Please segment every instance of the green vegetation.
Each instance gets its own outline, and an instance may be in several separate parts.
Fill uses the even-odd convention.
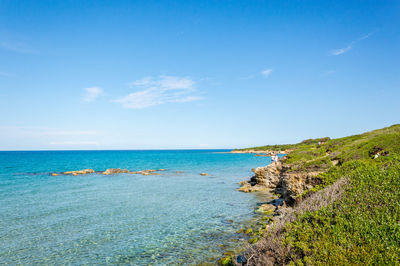
[[[342,193],[340,197],[332,204],[314,211],[307,211],[297,216],[294,222],[287,224],[279,237],[280,245],[277,249],[288,250],[284,253],[274,252],[285,257],[283,261],[298,265],[365,265],[387,265],[400,264],[400,124],[386,128],[348,137],[336,139],[323,139],[307,140],[297,144],[289,145],[279,145],[258,147],[253,149],[277,150],[292,149],[283,162],[289,171],[295,172],[314,171],[319,173],[315,178],[319,180],[315,187],[296,196],[302,198],[312,197],[315,192],[329,187],[340,179],[348,179],[347,185],[340,188]],[[262,258],[264,253],[256,255]]]
[[[285,164],[289,166],[291,171],[315,171],[324,172],[329,169],[335,164],[339,166],[348,161],[361,160],[366,160],[375,162],[384,161],[386,156],[389,159],[396,155],[400,154],[400,125],[393,125],[393,126],[353,136],[335,139],[325,138],[311,139],[305,140],[297,144],[272,145],[250,148],[243,150],[272,150],[281,151],[287,149],[291,149],[290,153],[286,157]],[[375,160],[369,160],[374,158],[379,152],[379,157]],[[323,179],[330,177],[322,175]]]
[[[320,142],[325,142],[331,139],[328,137],[324,137],[326,138],[308,139],[303,141],[297,144],[293,144],[273,145],[268,145],[250,148],[240,149],[237,150],[240,151],[247,151],[252,150],[261,151],[265,150],[266,151],[281,151],[294,149],[298,149],[303,147],[307,147],[310,145],[317,144]]]
[[[229,266],[234,265],[232,261],[232,257],[229,255],[222,257],[218,262],[219,265],[224,266]]]
[[[287,227],[283,245],[294,247],[293,258],[297,265],[306,264],[338,264],[342,265],[357,264],[393,265],[400,262],[400,195],[399,191],[400,185],[400,166],[398,159],[396,164],[388,167],[383,167],[379,164],[356,161],[346,163],[335,172],[336,176],[344,176],[349,179],[350,183],[341,199],[328,207],[314,212],[308,212],[302,215],[293,223]]]

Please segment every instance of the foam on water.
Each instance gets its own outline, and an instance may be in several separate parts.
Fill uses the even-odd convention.
[[[140,264],[198,263],[208,258],[221,255],[219,244],[226,244],[236,237],[235,232],[244,220],[248,220],[258,200],[253,195],[237,192],[238,182],[252,175],[249,169],[269,163],[269,157],[255,157],[250,154],[229,154],[206,150],[197,151],[90,151],[0,152],[0,264],[105,264],[109,263]],[[50,172],[85,169],[104,170],[108,168],[122,168],[132,170],[156,169],[161,168],[168,169],[159,176],[149,176],[122,174],[109,176],[95,174],[76,176],[50,176]],[[209,173],[213,176],[199,176],[203,172]]]

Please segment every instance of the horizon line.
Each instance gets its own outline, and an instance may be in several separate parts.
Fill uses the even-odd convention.
[[[0,150],[0,152],[11,152],[32,151],[171,151],[190,150],[228,150],[241,149],[239,148],[184,148],[180,149],[174,148],[170,148],[172,149],[46,149],[16,150]]]

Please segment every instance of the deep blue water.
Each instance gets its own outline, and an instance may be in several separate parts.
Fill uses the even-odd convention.
[[[241,193],[236,191],[239,182],[251,175],[251,168],[269,164],[269,157],[256,157],[250,154],[231,154],[208,150],[178,150],[176,151],[48,151],[26,152],[0,152],[0,264],[132,264],[136,265],[149,264],[182,264],[198,263],[208,258],[220,256],[222,251],[219,245],[229,243],[236,237],[235,231],[250,217],[258,199],[252,194]],[[97,171],[113,168],[122,168],[132,170],[139,170],[163,168],[168,169],[159,176],[148,176],[124,174],[105,176],[96,174],[73,176],[51,176],[50,173],[82,169],[91,168]],[[203,171],[213,176],[199,176]]]

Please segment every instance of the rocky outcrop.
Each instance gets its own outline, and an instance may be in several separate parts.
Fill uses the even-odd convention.
[[[64,175],[74,175],[74,176],[78,175],[89,174],[94,173],[96,172],[92,169],[82,169],[84,170],[71,171],[63,172]]]
[[[129,173],[129,170],[125,169],[115,168],[110,168],[105,171],[101,173],[104,175],[110,175],[124,173]]]
[[[133,172],[126,169],[114,168],[109,168],[104,171],[100,171],[96,172],[92,169],[86,169],[73,171],[69,171],[61,173],[61,174],[66,175],[74,175],[72,176],[81,175],[95,173],[105,175],[111,175],[124,173],[129,174],[153,175],[159,175],[161,174],[156,172],[159,171],[164,171],[167,169],[158,169],[156,170],[152,169],[139,171]],[[51,176],[56,176],[60,175],[60,173],[51,173]]]
[[[132,174],[136,174],[149,175],[161,175],[158,173],[155,172],[157,171],[161,171],[165,169],[159,170],[155,170],[151,169],[149,170],[145,170],[133,172],[129,172]]]
[[[264,204],[262,204],[259,206],[258,207],[255,211],[255,213],[261,214],[264,215],[273,214],[276,209],[277,208],[273,205],[268,203]]]
[[[201,176],[210,176],[210,174],[206,173],[200,173]]]
[[[251,177],[249,181],[243,181],[239,183],[243,186],[237,190],[244,192],[268,191],[275,189],[278,185],[280,181],[280,177],[282,166],[280,162],[276,163],[273,163],[267,166],[263,167],[259,167],[255,169],[252,169],[255,175]]]
[[[281,175],[280,181],[276,189],[276,192],[281,194],[287,198],[288,197],[295,196],[300,194],[308,190],[321,183],[321,179],[315,178],[320,172],[292,172],[288,173],[286,172]]]
[[[279,193],[286,202],[289,205],[293,204],[296,196],[308,190],[321,183],[320,179],[315,177],[321,172],[290,172],[290,166],[285,165],[280,162],[277,163],[273,163],[267,166],[254,169],[252,169],[255,175],[253,176],[247,181],[239,182],[242,186],[237,190],[244,192],[270,191],[275,193]]]
[[[110,168],[108,169],[101,174],[106,175],[108,175],[124,173],[131,174],[151,175],[161,175],[158,173],[155,172],[157,171],[163,171],[166,169],[161,169],[157,170],[153,169],[138,171],[133,172],[126,169],[112,168]]]

